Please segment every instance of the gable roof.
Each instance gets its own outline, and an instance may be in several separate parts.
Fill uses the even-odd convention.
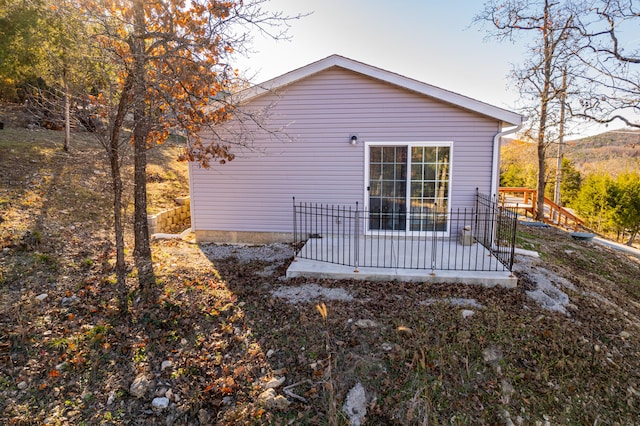
[[[508,125],[520,125],[524,119],[520,114],[501,108],[413,79],[338,55],[332,55],[247,89],[238,94],[240,100],[244,102],[268,92],[271,92],[312,75],[333,67],[338,67],[358,73],[394,85],[401,87],[468,110],[499,120]]]

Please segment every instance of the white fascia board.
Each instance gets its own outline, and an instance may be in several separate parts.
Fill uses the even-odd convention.
[[[501,108],[440,88],[391,72],[362,63],[339,55],[332,55],[326,58],[302,67],[247,89],[235,95],[237,101],[244,102],[267,92],[271,92],[297,81],[322,71],[331,67],[336,66],[362,74],[445,102],[502,121],[503,125],[510,126],[520,125],[523,121],[523,117],[517,113]]]

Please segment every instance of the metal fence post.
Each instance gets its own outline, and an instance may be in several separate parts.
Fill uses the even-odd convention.
[[[511,243],[511,249],[510,258],[508,264],[508,268],[511,273],[510,277],[513,277],[513,266],[515,255],[515,249],[517,233],[517,226],[518,222],[517,217],[517,213],[513,212],[512,215],[512,220],[513,224],[512,231],[512,235],[510,243]]]
[[[357,273],[359,272],[359,204],[356,200],[355,218],[354,241],[355,246],[354,249],[355,262],[355,267],[354,272]]]
[[[436,219],[437,203],[434,203],[434,207],[432,211],[432,243],[431,266],[431,276],[435,276],[436,256],[437,245],[436,238]]]
[[[479,223],[481,219],[479,208],[480,209],[479,201],[480,203],[480,195],[479,188],[476,188],[475,209],[475,213],[473,227],[473,235],[475,239],[478,239],[480,235],[479,232]]]
[[[293,198],[293,248],[294,254],[293,252],[294,257],[293,261],[296,261],[297,249],[298,242],[297,227],[296,207],[295,202],[295,195]]]

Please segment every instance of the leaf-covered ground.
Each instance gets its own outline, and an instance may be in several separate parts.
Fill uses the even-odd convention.
[[[591,243],[573,241],[562,230],[521,227],[518,243],[543,255],[539,261],[520,258],[520,285],[514,290],[458,285],[427,285],[416,283],[281,279],[291,258],[288,247],[256,248],[257,256],[247,256],[246,249],[217,247],[176,240],[154,241],[153,252],[158,281],[156,305],[143,306],[137,296],[134,272],[130,275],[132,319],[124,321],[116,310],[110,220],[109,178],[100,148],[91,143],[90,135],[80,135],[71,155],[60,152],[61,135],[55,132],[6,128],[0,134],[0,424],[90,424],[329,424],[332,417],[341,425],[349,422],[341,408],[350,389],[360,382],[367,393],[365,424],[640,424],[640,271],[638,261]],[[171,205],[170,195],[180,195],[186,184],[169,148],[152,157],[159,166],[153,169],[173,189],[149,187],[156,209]],[[352,300],[311,299],[294,304],[273,295],[281,287],[293,289],[310,284],[326,289],[342,289]],[[544,309],[527,294],[535,289],[542,273],[569,299],[564,314]],[[285,377],[272,394],[282,398],[268,400],[264,394],[270,380]],[[166,398],[167,408],[153,408],[154,398]],[[130,385],[143,376],[148,381],[136,391]],[[324,320],[315,305],[324,302],[328,313]]]

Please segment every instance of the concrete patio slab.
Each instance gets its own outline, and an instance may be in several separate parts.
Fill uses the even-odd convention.
[[[457,271],[437,270],[432,275],[431,270],[417,269],[360,267],[356,273],[354,267],[300,258],[296,258],[287,269],[286,278],[302,277],[324,279],[334,279],[338,280],[345,279],[376,281],[390,281],[394,280],[412,282],[437,283],[457,283],[479,285],[489,287],[500,286],[508,288],[513,288],[517,286],[517,279],[510,271]]]
[[[455,240],[440,240],[410,239],[361,237],[355,241],[347,241],[343,238],[326,237],[319,239],[309,239],[300,251],[286,272],[286,276],[290,278],[296,277],[369,280],[374,281],[391,281],[395,280],[431,283],[454,283],[477,284],[489,287],[495,286],[512,287],[517,286],[517,278],[509,271],[485,248],[481,244],[463,245]],[[365,266],[354,267],[356,264]]]

